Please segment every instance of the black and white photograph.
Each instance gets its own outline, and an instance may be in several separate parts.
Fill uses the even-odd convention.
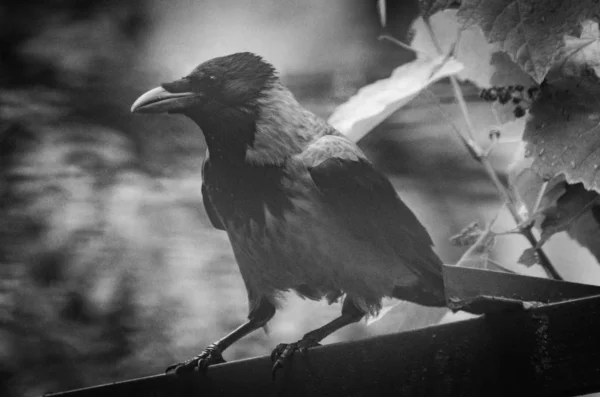
[[[56,0],[6,0],[0,8],[0,397],[209,396],[391,396],[414,397],[600,396],[600,1],[594,0]]]

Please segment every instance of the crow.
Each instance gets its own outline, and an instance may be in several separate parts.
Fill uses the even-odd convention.
[[[273,66],[256,54],[244,52],[211,59],[199,65],[187,76],[144,93],[132,104],[131,112],[183,114],[195,122],[204,134],[208,151],[202,167],[204,207],[213,226],[227,233],[248,294],[249,313],[247,322],[209,346],[196,357],[168,368],[178,373],[194,369],[204,371],[208,365],[224,362],[222,352],[232,344],[252,331],[265,326],[280,306],[282,294],[290,290],[312,300],[326,299],[331,303],[343,298],[341,316],[319,328],[307,333],[299,342],[279,345],[272,352],[273,375],[296,350],[304,352],[338,329],[379,312],[383,297],[392,297],[426,306],[445,307],[445,299],[441,261],[434,251],[431,238],[421,223],[399,197],[389,180],[373,167],[358,146],[317,116],[302,107],[280,80]]]

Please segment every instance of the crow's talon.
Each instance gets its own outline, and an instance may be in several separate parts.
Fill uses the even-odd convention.
[[[284,343],[280,344],[275,348],[271,354],[271,359],[274,363],[272,369],[272,374],[273,380],[275,380],[277,371],[284,367],[286,361],[290,359],[296,351],[299,351],[302,355],[306,356],[308,349],[312,347],[321,346],[319,343],[309,339],[303,339],[295,343],[286,344]]]
[[[210,365],[226,362],[225,361],[222,356],[221,349],[215,344],[211,344],[201,353],[197,356],[189,360],[183,362],[170,365],[166,370],[167,374],[172,371],[176,374],[194,371],[204,373]]]
[[[279,369],[283,367],[283,366],[280,361],[276,361],[273,366],[272,369],[272,380],[274,381],[276,378],[276,373]]]

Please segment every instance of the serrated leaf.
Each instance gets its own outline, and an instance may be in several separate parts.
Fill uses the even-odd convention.
[[[556,67],[562,75],[573,76],[578,76],[590,70],[594,70],[597,77],[600,77],[600,31],[598,23],[590,20],[582,22],[581,32],[580,37],[568,35],[564,37],[565,46],[562,50],[558,60]]]
[[[464,65],[464,69],[456,75],[459,79],[471,81],[481,88],[487,88],[493,85],[514,85],[521,84],[528,87],[536,83],[507,56],[499,50],[499,45],[488,43],[481,29],[477,26],[473,26],[463,29],[458,21],[456,10],[446,10],[430,17],[429,21],[434,31],[438,43],[444,53],[448,53],[458,40],[455,52],[455,58]],[[419,17],[413,25],[415,33],[411,46],[422,53],[429,54],[436,54],[437,50],[423,19]]]
[[[518,262],[519,263],[529,267],[536,265],[539,263],[539,256],[535,248],[531,247],[524,250],[521,256],[519,257]]]
[[[460,21],[466,26],[479,25],[490,43],[499,43],[502,49],[533,78],[536,82],[541,83],[564,46],[563,36],[567,34],[573,35],[579,28],[579,24],[584,20],[592,18],[598,11],[599,7],[596,0],[463,0],[458,14]]]
[[[428,17],[438,12],[446,9],[452,7],[459,5],[460,2],[456,0],[419,0],[419,7],[421,16]]]
[[[600,80],[592,76],[586,77],[570,77],[555,81],[552,85],[544,85],[537,99],[531,107],[523,138],[526,143],[525,156],[533,159],[531,168],[545,179],[549,180],[560,174],[564,174],[568,183],[573,184],[581,182],[589,189],[600,191],[600,127]]]
[[[358,93],[336,109],[330,117],[328,121],[331,125],[355,141],[359,140],[393,113],[416,97],[418,93],[432,83],[442,78],[458,72],[462,69],[462,65],[457,61],[440,56],[433,59],[419,59],[396,68],[389,78],[380,80],[374,83],[361,88]]]

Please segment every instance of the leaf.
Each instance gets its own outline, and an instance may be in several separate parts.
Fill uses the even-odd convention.
[[[419,7],[421,16],[425,18],[437,13],[437,12],[442,11],[449,8],[458,6],[461,2],[458,0],[419,0]]]
[[[600,205],[594,205],[577,219],[572,224],[565,232],[582,246],[588,249],[593,256],[600,262]]]
[[[485,231],[477,221],[475,221],[467,226],[457,234],[451,237],[450,241],[453,245],[460,246],[470,246],[476,243],[477,241]]]
[[[566,34],[574,34],[578,29],[581,22],[594,16],[598,11],[598,6],[596,0],[463,0],[458,15],[460,21],[467,27],[475,24],[481,27],[486,37],[490,43],[498,43],[504,51],[538,83],[542,82],[547,73],[565,45],[563,38]]]
[[[509,185],[511,190],[522,206],[521,213],[525,218],[536,218],[545,211],[557,205],[557,201],[566,191],[567,185],[562,174],[547,182],[539,175],[531,169],[532,159],[522,157],[511,166],[509,172]],[[544,191],[540,201],[539,198],[542,188]]]
[[[491,230],[496,218],[487,225],[486,229],[482,229],[476,221],[469,225],[458,235],[452,238],[459,236],[457,242],[461,242],[470,243],[471,237],[477,236],[477,240],[472,244],[470,248],[466,250],[456,264],[456,266],[463,267],[484,269],[502,272],[514,273],[512,271],[502,266],[502,265],[490,258],[491,253],[494,248],[497,234]]]
[[[598,23],[593,21],[587,20],[582,23],[581,32],[580,37],[568,35],[564,37],[565,46],[562,50],[556,67],[562,75],[573,76],[577,76],[582,74],[589,70],[594,70],[597,77],[600,77],[600,31]]]
[[[592,75],[586,77],[568,77],[543,86],[539,96],[532,106],[523,137],[526,143],[525,156],[533,159],[531,168],[546,180],[551,179],[560,174],[564,174],[568,183],[573,184],[582,182],[587,189],[600,191],[600,135],[600,80]]]
[[[446,10],[430,17],[430,22],[443,53],[448,53],[458,40],[457,48],[455,50],[455,58],[464,65],[464,69],[456,75],[459,79],[471,81],[481,88],[487,88],[493,85],[514,85],[521,84],[528,87],[536,83],[507,56],[499,50],[499,45],[488,43],[481,29],[477,26],[472,26],[463,30],[458,20],[456,10]],[[415,33],[411,46],[422,53],[429,54],[437,54],[437,49],[422,18],[418,18],[413,25]]]
[[[518,263],[519,263],[529,267],[536,265],[539,263],[539,256],[535,248],[531,247],[526,249],[525,249],[520,257],[519,256]]]
[[[498,86],[521,85],[525,87],[525,93],[529,87],[537,86],[537,83],[514,62],[510,58],[506,53],[499,51],[492,54],[490,62],[494,69],[494,73],[491,77],[491,86]],[[515,106],[511,101],[507,104],[502,104],[496,101],[492,106],[501,124],[516,120],[525,120],[522,118],[516,118],[514,112]]]
[[[493,138],[493,132],[499,132],[500,134],[498,137],[498,143],[520,143],[517,145],[515,145],[517,153],[519,150],[519,146],[522,145],[521,138],[524,130],[525,124],[524,118],[520,118],[503,124],[499,126],[493,125],[488,129],[490,134],[490,139]],[[513,146],[513,151],[515,149]]]
[[[361,88],[358,93],[336,109],[327,121],[334,127],[354,141],[358,141],[375,127],[400,108],[412,100],[422,90],[435,81],[458,72],[462,69],[462,65],[457,61],[440,56],[433,59],[419,59],[396,68],[390,77]]]
[[[493,67],[494,71],[493,75],[491,77],[491,85],[497,86],[516,85],[522,85],[527,88],[537,84],[528,74],[524,72],[522,68],[513,61],[510,58],[507,54],[501,51],[497,51],[492,54],[490,62]]]
[[[492,228],[488,228],[482,231],[477,240],[462,256],[456,264],[455,266],[475,268],[482,268],[486,269],[489,268],[489,256],[495,244],[495,240],[496,234],[490,230]]]
[[[548,182],[536,212],[532,213],[540,192],[544,184],[544,180],[530,168],[531,158],[527,159],[523,158],[511,167],[509,174],[509,183],[511,190],[523,206],[523,215],[527,218],[535,221],[537,227],[541,229],[542,235],[539,246],[543,245],[553,234],[564,231],[581,245],[587,248],[596,258],[600,260],[600,208],[597,204],[596,193],[584,189],[582,184],[570,185],[566,183],[563,175],[559,175]],[[524,252],[519,262],[527,264]]]
[[[538,246],[542,245],[553,235],[559,232],[567,230],[573,226],[575,221],[585,214],[587,211],[591,210],[593,205],[598,203],[598,193],[586,190],[582,184],[569,185],[567,190],[558,200],[556,206],[545,211],[545,217],[541,225],[542,234]]]

